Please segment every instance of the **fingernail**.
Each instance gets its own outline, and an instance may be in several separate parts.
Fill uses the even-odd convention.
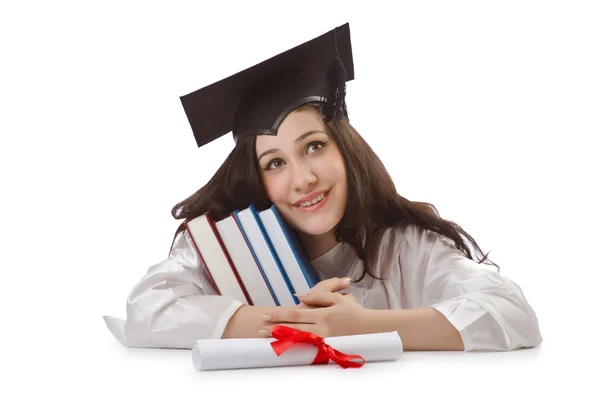
[[[268,330],[259,330],[258,333],[259,336],[269,336],[269,334],[270,334]]]
[[[352,280],[353,279],[349,277],[345,277],[344,279],[343,277],[343,281],[347,284],[349,284]]]
[[[299,297],[304,297],[308,295],[307,293],[302,293],[300,294],[294,294],[294,296]]]
[[[270,321],[272,320],[272,316],[270,315],[263,315],[262,318],[264,321]]]

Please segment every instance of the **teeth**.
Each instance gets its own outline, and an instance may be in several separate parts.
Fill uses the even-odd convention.
[[[321,194],[321,195],[317,197],[311,201],[305,202],[300,204],[299,206],[301,207],[305,207],[313,205],[320,201],[324,198],[325,194]]]

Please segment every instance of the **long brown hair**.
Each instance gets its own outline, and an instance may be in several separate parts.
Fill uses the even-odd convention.
[[[361,281],[367,272],[371,277],[378,278],[373,272],[373,261],[377,252],[381,235],[387,228],[402,225],[416,225],[447,237],[453,241],[456,248],[463,252],[469,259],[474,259],[467,242],[471,244],[480,258],[477,263],[485,263],[499,267],[484,256],[476,241],[456,223],[442,218],[434,205],[423,202],[413,202],[398,194],[392,179],[381,161],[369,145],[351,125],[347,119],[334,120],[327,124],[342,154],[346,166],[348,191],[348,199],[344,215],[335,230],[336,240],[346,242],[353,246],[364,265],[361,277],[354,281]],[[252,202],[259,211],[268,208],[271,204],[262,184],[255,148],[255,137],[244,137],[239,139],[232,151],[208,183],[191,196],[174,206],[171,212],[174,219],[184,219],[188,221],[207,212],[217,221],[229,216],[234,210],[247,208]],[[173,241],[186,228],[183,222],[176,231]],[[299,110],[312,106],[306,105]]]

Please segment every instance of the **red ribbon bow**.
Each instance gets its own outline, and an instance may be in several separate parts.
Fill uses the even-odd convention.
[[[279,339],[270,343],[278,357],[280,355],[290,347],[296,343],[309,343],[317,346],[318,352],[311,365],[318,364],[328,364],[330,359],[345,369],[349,367],[360,367],[364,365],[365,360],[359,355],[346,355],[334,349],[324,342],[324,338],[318,335],[308,332],[299,330],[285,326],[279,325],[273,327],[272,332],[272,337]],[[362,363],[351,361],[354,359],[362,360]]]

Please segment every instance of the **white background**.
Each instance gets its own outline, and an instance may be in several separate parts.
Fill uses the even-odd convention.
[[[447,395],[499,395],[551,391],[594,394],[598,352],[596,295],[598,288],[598,134],[600,130],[600,15],[598,2],[571,1],[269,2],[231,2],[19,1],[0,5],[0,49],[1,281],[2,385],[10,396],[52,391],[72,395],[204,395],[256,391],[261,394],[360,393],[374,391],[399,396],[435,392]],[[199,150],[178,98],[350,21],[356,79],[347,85],[350,120],[384,161],[401,194],[411,200],[433,202],[444,217],[464,227],[508,276],[518,283],[537,313],[544,341],[539,349],[506,353],[443,353],[407,352],[401,361],[345,370],[335,366],[200,372],[193,370],[190,350],[127,349],[118,344],[103,324],[102,315],[125,316],[125,296],[150,266],[166,258],[178,221],[171,217],[171,208],[206,183],[234,145],[230,134]]]

